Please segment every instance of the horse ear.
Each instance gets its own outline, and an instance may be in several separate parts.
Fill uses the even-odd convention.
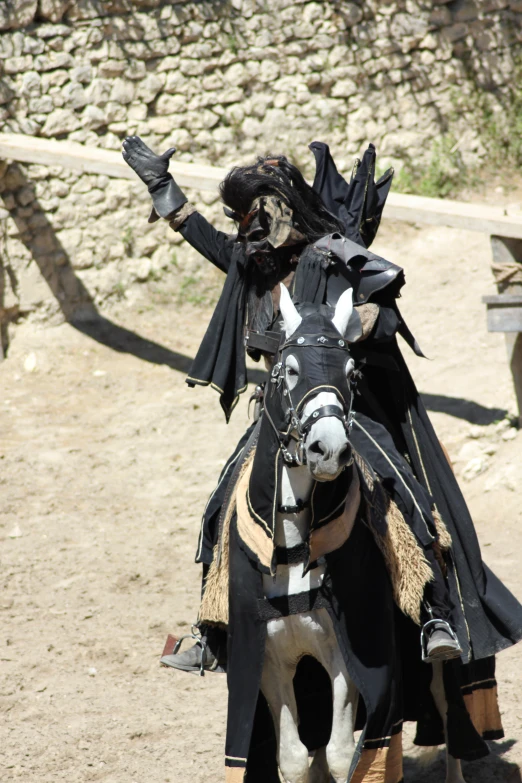
[[[280,283],[280,296],[279,307],[283,318],[286,337],[290,337],[297,329],[301,325],[302,319],[292,301],[289,291],[283,283]]]
[[[333,324],[340,333],[340,334],[344,336],[353,310],[353,301],[352,290],[350,287],[341,295],[337,303],[332,321]]]

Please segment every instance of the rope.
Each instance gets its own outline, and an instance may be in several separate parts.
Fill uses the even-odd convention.
[[[508,262],[504,263],[493,263],[491,267],[495,280],[497,284],[506,282],[515,283],[522,283],[522,263],[516,262]]]

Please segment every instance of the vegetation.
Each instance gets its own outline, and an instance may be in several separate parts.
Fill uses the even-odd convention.
[[[112,289],[112,295],[116,297],[117,300],[121,300],[125,299],[126,293],[126,289],[125,284],[121,281],[120,281],[114,285]]]
[[[471,173],[464,164],[455,139],[451,134],[446,134],[433,143],[428,164],[421,167],[408,158],[401,166],[397,166],[393,187],[398,192],[415,194],[428,197],[441,198],[454,196],[469,184]]]
[[[121,240],[125,248],[127,255],[132,255],[134,244],[134,240],[133,229],[129,225],[121,235]]]
[[[502,99],[501,111],[494,94],[486,89],[475,87],[467,95],[461,90],[454,89],[453,96],[454,111],[447,118],[449,126],[453,126],[463,117],[472,118],[472,125],[486,151],[485,160],[473,166],[465,166],[456,138],[449,132],[433,143],[428,165],[421,167],[409,158],[398,165],[393,187],[398,191],[432,197],[454,197],[465,188],[475,187],[485,180],[491,180],[491,175],[501,176],[505,172],[520,171],[522,164],[522,56],[515,64],[513,77],[508,95]],[[474,75],[469,71],[470,83],[474,81]]]

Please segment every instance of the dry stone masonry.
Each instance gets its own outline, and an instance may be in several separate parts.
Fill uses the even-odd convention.
[[[476,95],[500,121],[515,78],[522,37],[522,0],[329,0],[206,0],[187,2],[145,0],[2,0],[0,7],[0,130],[55,139],[66,139],[118,151],[126,134],[140,134],[157,152],[176,144],[178,160],[230,165],[251,160],[257,153],[284,152],[311,174],[307,144],[315,138],[329,142],[340,168],[346,172],[368,141],[376,143],[381,159],[400,165],[408,156],[425,161],[435,140],[450,133],[465,160],[475,161],[485,154],[478,115],[469,109]],[[3,318],[17,309],[49,314],[59,306],[68,318],[76,306],[73,282],[79,278],[96,300],[126,295],[133,283],[171,272],[179,275],[180,287],[208,274],[207,265],[162,224],[147,226],[147,196],[141,184],[38,165],[2,164],[0,215],[0,251],[4,282]],[[226,224],[213,194],[192,194],[211,218]]]

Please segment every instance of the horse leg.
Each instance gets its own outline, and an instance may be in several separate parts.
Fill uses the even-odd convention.
[[[358,700],[358,692],[356,686],[350,678],[335,633],[330,617],[325,613],[322,618],[324,628],[328,631],[327,640],[317,652],[319,659],[330,677],[332,686],[333,706],[333,715],[332,728],[329,742],[326,748],[326,755],[330,772],[336,783],[346,783],[355,749],[354,730]]]
[[[433,674],[431,686],[431,691],[438,711],[441,716],[443,723],[446,742],[446,783],[466,783],[462,773],[461,761],[451,756],[448,751],[447,720],[447,711],[448,707],[446,699],[443,678],[443,666],[442,662],[432,663],[433,669]]]
[[[298,732],[298,717],[293,684],[293,678],[296,668],[284,663],[276,656],[266,655],[263,670],[261,688],[264,695],[267,700],[273,719],[276,733],[278,748],[278,762],[280,770],[286,783],[309,783],[309,774],[308,751],[305,745],[301,742]]]
[[[314,757],[309,771],[309,783],[330,783],[330,774],[326,754],[326,747],[323,746],[315,751]]]
[[[330,771],[336,783],[346,783],[352,760],[355,751],[354,728],[358,698],[358,692],[354,684],[349,677],[340,651],[337,647],[337,653],[332,663],[329,673],[332,681],[333,703],[333,719],[331,735],[326,750],[326,754]]]

